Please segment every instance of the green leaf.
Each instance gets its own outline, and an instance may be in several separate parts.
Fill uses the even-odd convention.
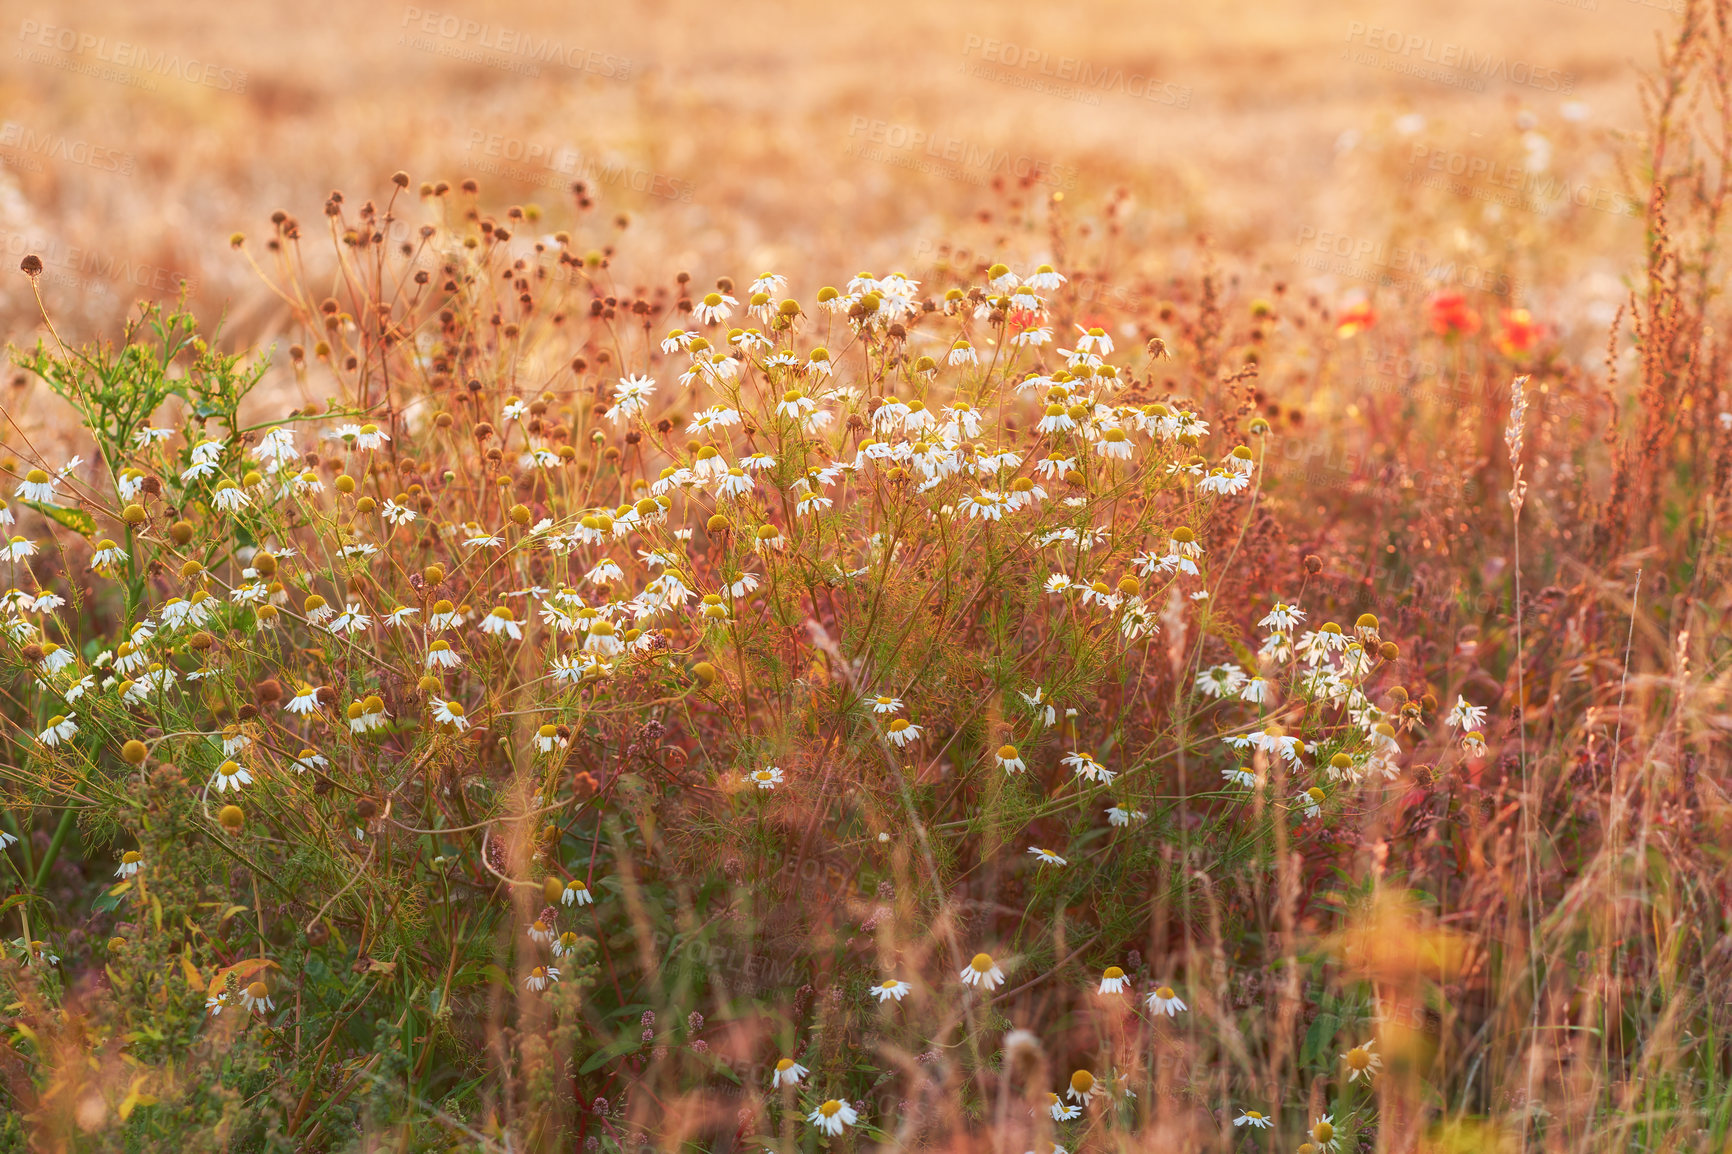
[[[88,538],[96,534],[97,526],[93,516],[81,509],[62,507],[29,500],[19,502],[34,509],[63,526],[73,530]]]
[[[628,1036],[619,1039],[593,1054],[580,1068],[579,1075],[587,1074],[614,1059],[636,1051],[642,1045],[640,1037]]]

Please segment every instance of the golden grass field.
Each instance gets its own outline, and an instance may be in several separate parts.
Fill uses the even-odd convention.
[[[250,335],[272,335],[268,298],[226,243],[230,232],[257,232],[272,208],[310,213],[332,187],[363,196],[400,168],[419,180],[478,178],[489,203],[538,202],[556,215],[567,209],[566,174],[593,162],[615,178],[599,188],[597,215],[631,214],[628,267],[646,278],[676,264],[702,276],[774,266],[804,281],[832,278],[853,265],[919,268],[948,240],[1006,256],[1041,248],[1044,237],[1021,236],[1000,198],[973,182],[995,171],[1040,172],[1087,216],[1118,189],[1131,197],[1125,223],[1137,251],[1111,252],[1113,276],[1158,276],[1184,268],[1199,235],[1243,269],[1284,269],[1304,228],[1383,243],[1414,236],[1441,250],[1481,253],[1555,233],[1564,237],[1529,274],[1539,293],[1571,287],[1609,297],[1633,232],[1579,210],[1557,221],[1514,210],[1497,219],[1429,189],[1410,203],[1380,175],[1407,173],[1415,145],[1503,164],[1523,159],[1517,118],[1527,113],[1554,150],[1548,172],[1572,184],[1623,193],[1616,139],[1641,127],[1634,83],[1670,15],[1665,5],[1601,0],[1591,8],[1529,0],[1438,9],[1426,4],[1012,6],[967,3],[838,9],[749,3],[721,12],[669,3],[619,7],[363,5],[332,10],[311,21],[286,8],[9,5],[0,104],[15,132],[4,152],[6,253],[29,241],[69,254],[90,291],[49,297],[74,309],[130,304],[126,276],[196,279],[201,310],[229,309]],[[1383,52],[1376,65],[1342,57],[1365,48],[1360,26],[1389,29],[1501,59],[1542,72],[1532,84],[1453,70],[1482,92],[1381,67],[1417,56]],[[1032,91],[1018,82],[1065,86],[1065,61],[1126,80],[1079,94]],[[35,311],[21,282],[5,284],[6,331],[26,335]],[[564,65],[492,46],[514,33],[568,50]],[[163,56],[218,70],[193,82],[147,66]],[[117,67],[127,84],[72,72],[76,66]],[[102,64],[123,43],[136,46],[131,66]],[[1394,126],[1401,116],[1423,117],[1424,127],[1405,135]],[[61,52],[68,29],[94,44]],[[80,165],[66,155],[93,149],[98,161]],[[1571,101],[1587,106],[1583,120],[1565,119]],[[1127,92],[1141,76],[1156,98]]]
[[[257,4],[0,1],[0,522],[0,1095],[0,1150],[658,1150],[1251,1151],[1338,1154],[1732,1152],[1732,714],[1727,711],[1732,445],[1722,215],[1732,184],[1732,0],[945,3]]]

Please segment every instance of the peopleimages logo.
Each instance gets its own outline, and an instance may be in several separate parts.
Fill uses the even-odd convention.
[[[629,79],[634,69],[633,60],[563,42],[555,37],[470,19],[456,14],[410,6],[405,8],[402,28],[449,42],[449,46],[470,50],[485,50],[539,64],[553,64],[611,79]],[[450,55],[465,56],[463,52],[443,52],[434,41],[414,41],[410,46]]]
[[[136,262],[107,250],[67,245],[55,238],[0,229],[0,248],[11,261],[33,254],[43,262],[45,280],[91,291],[101,282],[125,284],[163,294],[178,292],[183,281],[190,295],[197,295],[199,282],[177,271],[143,262]]]
[[[852,155],[978,184],[994,176],[1022,179],[1066,189],[1075,185],[1077,173],[1074,166],[1056,164],[1049,161],[978,144],[962,138],[931,132],[925,128],[854,115],[847,134],[855,140],[848,148]]]
[[[977,56],[982,65],[996,65],[1007,72],[977,71],[973,74],[1015,86],[1098,105],[1100,94],[1115,94],[1172,107],[1189,108],[1192,95],[1191,87],[1167,82],[1138,71],[1115,66],[1095,64],[1077,57],[1054,55],[1044,50],[972,34],[966,36],[963,57],[973,59]]]
[[[38,157],[91,167],[98,170],[129,176],[134,173],[135,156],[108,147],[50,132],[41,132],[11,120],[0,124],[0,158],[22,157],[26,162],[18,166],[38,171],[40,166],[28,162]]]
[[[1508,299],[1519,290],[1518,282],[1506,272],[1457,260],[1453,257],[1432,255],[1423,242],[1411,245],[1391,244],[1378,239],[1303,226],[1296,236],[1294,262],[1311,271],[1369,281],[1382,286],[1413,291],[1428,291],[1432,287],[1455,284]]]
[[[1407,65],[1421,72],[1426,65],[1454,71],[1481,81],[1502,80],[1512,84],[1563,94],[1572,94],[1577,77],[1572,73],[1539,66],[1494,52],[1482,52],[1457,43],[1435,41],[1432,37],[1350,20],[1346,36],[1346,43],[1382,53],[1384,66],[1404,71]]]
[[[494,160],[475,161],[475,168],[485,173],[519,180],[542,187],[562,188],[576,178],[599,185],[624,188],[658,198],[686,202],[692,199],[694,184],[666,174],[585,155],[570,147],[473,129],[468,134],[467,149]]]
[[[79,61],[96,62],[236,93],[245,93],[248,76],[247,72],[229,68],[122,40],[110,41],[108,37],[27,19],[21,22],[18,38],[24,45],[15,55],[23,57],[26,49],[40,48],[56,50]],[[29,57],[35,62],[47,62],[33,56]]]

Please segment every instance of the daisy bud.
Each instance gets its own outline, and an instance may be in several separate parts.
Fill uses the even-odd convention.
[[[189,560],[183,564],[180,570],[180,576],[184,579],[190,579],[197,576],[204,571],[204,567],[198,560]]]
[[[143,741],[136,739],[130,739],[122,745],[122,758],[131,765],[142,765],[148,755],[148,749]]]
[[[1137,596],[1140,592],[1140,582],[1138,578],[1132,575],[1126,575],[1119,580],[1117,587],[1118,592],[1127,596]]]
[[[423,579],[430,585],[437,585],[444,581],[445,573],[443,565],[435,562],[426,567],[423,572]]]
[[[520,503],[512,506],[508,515],[513,522],[521,526],[529,525],[531,521],[531,512],[527,506]]]
[[[431,674],[424,674],[418,681],[417,686],[421,692],[429,694],[437,693],[442,687],[439,678]]]
[[[548,905],[553,905],[559,902],[565,890],[565,884],[557,878],[551,876],[545,879],[543,887],[544,898]]]
[[[716,680],[717,672],[713,665],[707,662],[698,662],[692,668],[691,672],[703,685],[708,686]]]
[[[731,528],[731,523],[725,515],[719,513],[711,515],[706,524],[707,529],[710,533],[719,535],[728,532]]]
[[[123,937],[116,936],[110,938],[107,943],[108,950],[112,953],[118,953],[126,947],[127,943]]]
[[[274,576],[277,570],[277,557],[269,552],[258,552],[252,560],[252,566],[259,575],[266,578]]]
[[[237,805],[230,804],[222,807],[217,814],[219,823],[226,831],[232,834],[239,833],[244,825],[244,813]]]
[[[1255,436],[1262,436],[1267,434],[1270,430],[1270,426],[1267,420],[1261,417],[1257,417],[1250,422],[1249,429],[1250,433]]]
[[[356,508],[357,512],[363,514],[369,514],[375,511],[377,507],[376,502],[370,497],[364,496],[357,501]]]
[[[341,474],[334,480],[334,486],[337,491],[346,495],[354,492],[356,487],[356,483],[353,477],[346,474]]]
[[[183,519],[175,522],[170,526],[169,535],[175,544],[184,546],[190,542],[194,533],[194,529],[190,522]]]
[[[1390,642],[1383,642],[1379,648],[1379,652],[1383,659],[1389,661],[1394,661],[1399,657],[1400,651],[1399,647],[1396,643]]]
[[[140,525],[147,520],[147,513],[143,506],[136,504],[129,504],[123,509],[122,518],[125,522],[131,525]]]

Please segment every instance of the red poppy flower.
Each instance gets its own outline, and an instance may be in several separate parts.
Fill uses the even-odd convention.
[[[1359,301],[1345,307],[1337,317],[1336,331],[1339,338],[1350,338],[1375,325],[1378,315],[1369,302]]]
[[[1464,295],[1456,291],[1445,291],[1434,295],[1428,304],[1429,319],[1432,330],[1440,336],[1467,336],[1478,332],[1481,325],[1481,318],[1469,305]]]
[[[1500,312],[1501,330],[1497,339],[1497,345],[1504,355],[1513,359],[1526,355],[1537,345],[1544,331],[1544,326],[1534,321],[1528,309],[1507,309]]]

